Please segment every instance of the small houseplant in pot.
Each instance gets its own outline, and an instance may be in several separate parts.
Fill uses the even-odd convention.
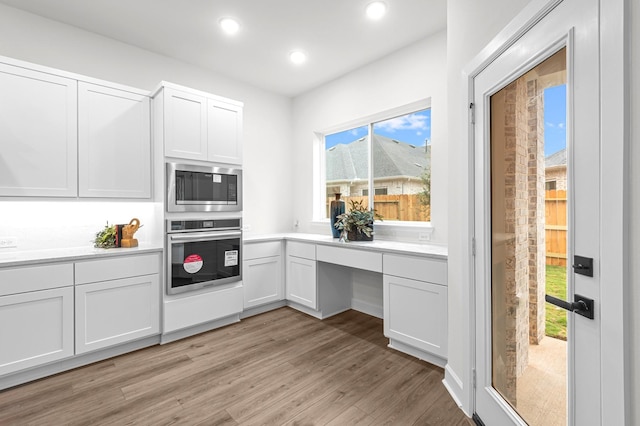
[[[375,219],[382,220],[382,216],[377,213],[374,209],[369,209],[364,205],[362,200],[356,201],[352,199],[349,202],[349,208],[347,212],[337,216],[335,226],[341,233],[341,239],[348,241],[372,241],[374,232],[373,229],[373,223]]]

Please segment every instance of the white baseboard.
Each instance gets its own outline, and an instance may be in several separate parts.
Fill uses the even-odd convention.
[[[434,355],[411,346],[405,344],[393,339],[389,339],[388,347],[413,356],[417,358],[435,365],[443,369],[447,362],[447,360],[438,356]]]
[[[383,307],[373,304],[359,300],[353,299],[351,301],[351,309],[358,311],[377,318],[383,319]]]
[[[183,329],[167,333],[161,335],[160,344],[165,344],[188,337],[208,331],[228,325],[235,323],[240,321],[239,315],[237,314],[222,319],[200,324],[199,325]]]
[[[153,336],[96,351],[71,357],[66,359],[7,375],[0,379],[0,390],[9,388],[69,370],[90,364],[127,353],[137,350],[156,345],[160,342],[160,338],[158,334]]]
[[[253,316],[257,315],[277,309],[282,307],[287,306],[286,300],[283,300],[275,302],[269,303],[264,305],[252,308],[245,309],[240,315],[240,319],[244,319]]]

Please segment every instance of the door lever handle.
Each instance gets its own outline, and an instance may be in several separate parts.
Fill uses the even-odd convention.
[[[554,305],[583,316],[590,319],[594,319],[594,303],[593,299],[586,298],[586,297],[575,294],[574,297],[574,302],[569,302],[549,295],[545,295],[545,300],[550,303]]]

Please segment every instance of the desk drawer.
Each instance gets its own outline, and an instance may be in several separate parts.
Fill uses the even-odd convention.
[[[385,254],[383,258],[383,266],[384,274],[407,278],[427,282],[443,285],[447,285],[447,261],[441,260],[431,259],[413,256],[408,256]]]
[[[360,249],[352,249],[346,248],[317,245],[317,260],[319,261],[351,267],[376,272],[382,272],[382,254]]]
[[[287,255],[303,258],[311,260],[316,260],[316,244],[303,243],[294,241],[287,241]]]

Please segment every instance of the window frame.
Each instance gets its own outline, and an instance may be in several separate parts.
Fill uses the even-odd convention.
[[[367,126],[368,130],[367,138],[368,158],[368,192],[374,196],[368,198],[369,208],[373,208],[375,192],[373,174],[373,152],[371,148],[371,140],[374,124],[383,121],[431,108],[431,96],[414,102],[348,121],[338,125],[327,127],[321,130],[313,132],[314,138],[314,179],[313,202],[313,222],[328,223],[329,219],[326,215],[326,173],[325,150],[325,136],[360,127]],[[384,220],[379,224],[383,226],[399,226],[433,228],[432,222]]]

